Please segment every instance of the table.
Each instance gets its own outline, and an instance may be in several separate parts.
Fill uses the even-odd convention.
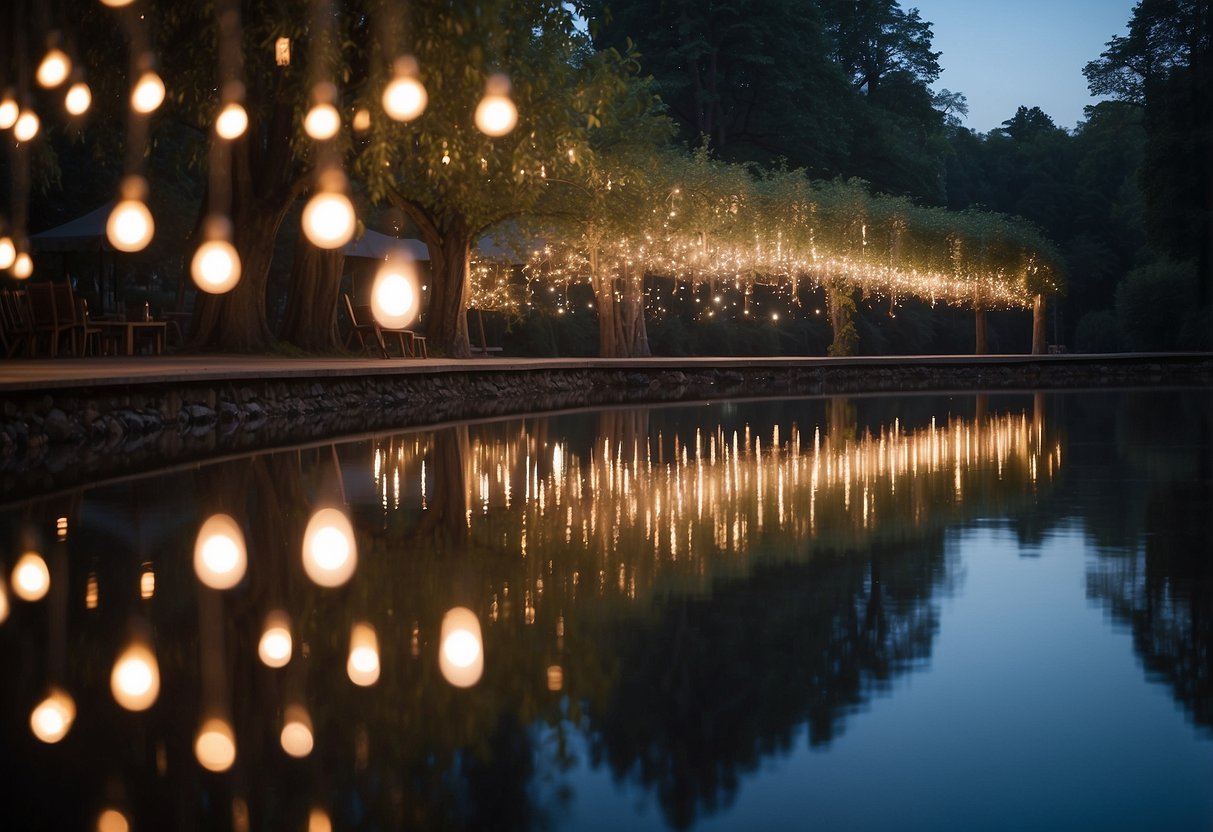
[[[90,321],[90,325],[94,325],[103,328],[103,335],[107,340],[112,339],[116,343],[122,337],[125,350],[123,354],[127,356],[134,356],[137,333],[151,337],[154,354],[162,354],[164,349],[167,324],[163,321]]]

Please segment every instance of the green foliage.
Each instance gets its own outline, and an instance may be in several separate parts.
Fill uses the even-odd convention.
[[[1120,349],[1120,341],[1116,314],[1109,310],[1099,310],[1084,314],[1077,326],[1074,341],[1075,351],[1082,353],[1110,353]]]
[[[1199,345],[1189,342],[1197,338],[1197,329],[1195,301],[1198,283],[1194,264],[1158,261],[1131,271],[1120,284],[1116,293],[1116,318],[1126,347],[1133,350],[1169,350],[1195,348]]]

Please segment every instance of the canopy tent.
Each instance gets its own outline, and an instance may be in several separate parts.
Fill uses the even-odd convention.
[[[422,240],[407,238],[401,239],[367,229],[362,237],[350,242],[342,250],[346,257],[364,258],[384,261],[392,251],[401,250],[417,261],[429,261],[428,248]]]
[[[115,204],[113,200],[87,213],[59,226],[32,235],[31,240],[35,252],[63,253],[70,252],[97,252],[114,250],[106,238],[105,230],[108,217]]]

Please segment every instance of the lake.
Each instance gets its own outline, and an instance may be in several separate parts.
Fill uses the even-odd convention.
[[[359,436],[112,479],[0,508],[0,743],[3,828],[20,829],[891,829],[1210,829],[1213,812],[1213,393],[1206,389],[730,401],[578,411]]]

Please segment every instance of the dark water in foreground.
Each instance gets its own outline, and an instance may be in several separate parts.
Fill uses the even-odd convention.
[[[142,829],[766,829],[1210,829],[1213,820],[1213,393],[1151,392],[820,399],[600,411],[466,425],[263,454],[105,484],[0,510],[0,829],[94,829],[106,809]],[[274,624],[291,636],[267,662],[259,658],[259,640]],[[143,663],[122,664],[130,647],[143,649]]]

